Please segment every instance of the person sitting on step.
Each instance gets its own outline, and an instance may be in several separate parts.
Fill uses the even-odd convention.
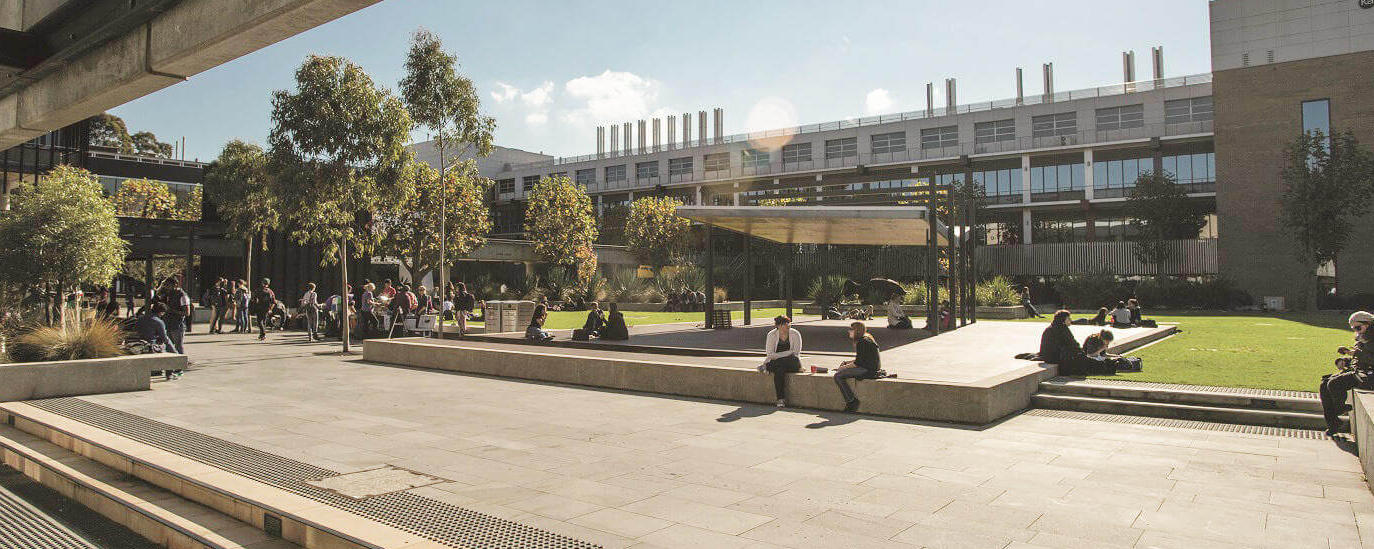
[[[799,332],[791,327],[791,319],[783,314],[774,318],[775,328],[766,335],[766,356],[763,364],[757,367],[758,371],[772,373],[778,407],[785,407],[786,403],[785,378],[784,374],[801,372],[800,353],[802,349],[802,338]]]
[[[1329,437],[1346,430],[1340,415],[1352,409],[1346,402],[1348,394],[1352,389],[1374,390],[1374,328],[1374,314],[1364,311],[1357,311],[1348,317],[1348,324],[1355,335],[1355,342],[1350,346],[1342,346],[1336,350],[1341,355],[1335,362],[1340,371],[1333,374],[1324,375],[1319,386],[1319,394],[1328,428],[1326,433]]]

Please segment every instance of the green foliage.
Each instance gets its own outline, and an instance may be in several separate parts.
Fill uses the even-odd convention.
[[[676,208],[682,205],[682,201],[669,197],[651,197],[639,198],[631,203],[625,220],[624,233],[627,249],[642,262],[653,266],[655,270],[674,261],[681,253],[685,238],[690,228],[690,221],[676,214]]]
[[[175,149],[171,144],[159,141],[152,132],[142,131],[133,134],[130,136],[134,154],[162,158],[171,158]]]
[[[450,168],[442,182],[438,171],[422,162],[411,160],[404,169],[404,176],[410,179],[414,191],[400,207],[392,209],[376,221],[382,236],[375,252],[380,255],[398,258],[408,271],[418,276],[438,266],[440,243],[438,237],[441,215],[446,229],[445,257],[450,259],[467,255],[481,246],[492,225],[489,211],[483,198],[491,187],[491,181],[478,175],[475,161],[468,159]]]
[[[1159,276],[1143,279],[1135,286],[1133,295],[1143,303],[1151,307],[1161,307],[1179,309],[1228,309],[1252,303],[1252,298],[1243,290],[1239,289],[1228,279],[1212,277],[1197,281],[1174,277]]]
[[[1062,277],[1053,283],[1053,287],[1060,296],[1063,303],[1068,307],[1083,309],[1094,309],[1123,300],[1128,296],[1118,283],[1115,275],[1105,270],[1094,273],[1076,274]]]
[[[23,332],[7,345],[6,349],[9,359],[14,362],[35,362],[91,359],[113,357],[124,354],[121,347],[124,336],[122,328],[112,321],[97,319],[81,321],[72,316],[54,326],[37,326]]]
[[[233,140],[226,144],[216,160],[206,166],[204,174],[204,187],[209,199],[233,236],[244,239],[263,235],[279,227],[281,216],[271,188],[266,155],[261,147],[239,140]]]
[[[133,217],[153,219],[173,219],[177,200],[166,183],[143,178],[139,179],[125,179],[112,199],[118,215],[122,217]]]
[[[815,303],[824,308],[844,301],[846,297],[843,292],[844,286],[849,279],[842,275],[827,275],[818,277],[812,281],[807,290],[807,294]]]
[[[134,149],[132,139],[123,120],[119,117],[106,112],[88,119],[90,142],[92,146],[110,147],[122,154],[134,154]]]
[[[592,202],[582,187],[573,183],[568,177],[561,176],[545,177],[528,192],[524,224],[527,237],[533,242],[536,254],[545,262],[575,268],[584,262],[598,233]]]
[[[485,157],[492,151],[492,135],[496,126],[494,118],[480,114],[480,99],[471,80],[456,73],[457,56],[443,50],[442,42],[432,33],[422,27],[413,33],[406,63],[406,73],[400,83],[400,95],[416,124],[427,127],[435,133],[436,148],[446,150],[454,146],[469,146],[472,156]]]
[[[1317,132],[1302,134],[1286,148],[1286,163],[1281,173],[1285,186],[1280,205],[1280,221],[1294,240],[1298,258],[1314,272],[1318,265],[1335,260],[1349,241],[1355,220],[1369,211],[1374,192],[1374,155],[1362,147],[1350,132],[1342,132],[1329,136]]]
[[[926,305],[928,301],[929,292],[924,282],[919,281],[901,285],[906,289],[906,293],[901,299],[903,304],[908,305]],[[937,298],[937,302],[943,302],[949,300],[949,294],[948,289],[942,285],[938,287]]]
[[[337,262],[341,243],[350,242],[349,251],[356,257],[368,257],[381,235],[370,229],[367,214],[385,218],[388,210],[404,203],[413,191],[410,180],[404,176],[404,166],[411,153],[406,149],[413,123],[403,104],[386,90],[376,86],[363,69],[341,57],[309,56],[297,71],[295,92],[280,90],[273,93],[272,129],[269,138],[269,173],[273,173],[271,189],[292,241],[302,244],[321,245],[323,265]]]
[[[47,284],[79,284],[106,285],[119,271],[129,247],[119,236],[119,225],[112,202],[103,196],[102,188],[95,176],[84,170],[68,166],[59,166],[36,182],[16,184],[12,195],[11,210],[0,217],[0,282],[18,287]]]
[[[1158,270],[1170,255],[1170,240],[1195,239],[1206,222],[1206,213],[1188,199],[1186,189],[1177,184],[1172,173],[1146,173],[1139,174],[1126,204],[1126,212],[1137,234],[1133,251],[1140,262],[1155,265]]]
[[[171,219],[190,221],[195,221],[200,220],[202,216],[203,198],[203,188],[199,186],[194,188],[184,197],[177,200],[176,204],[170,214]]]
[[[1015,285],[1003,276],[998,276],[977,284],[975,288],[975,302],[981,306],[1010,306],[1019,304],[1020,298]]]

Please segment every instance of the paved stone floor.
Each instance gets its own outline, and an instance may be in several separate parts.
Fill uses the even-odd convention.
[[[1354,456],[1329,441],[1178,429],[1021,415],[983,429],[512,381],[363,363],[359,358],[331,356],[334,345],[298,343],[299,336],[277,336],[264,345],[247,336],[191,335],[187,347],[199,365],[177,382],[155,383],[153,391],[93,397],[89,400],[336,470],[359,470],[388,464],[445,479],[443,483],[412,489],[418,493],[613,548],[1014,547],[1309,548],[1374,547],[1374,503]]]

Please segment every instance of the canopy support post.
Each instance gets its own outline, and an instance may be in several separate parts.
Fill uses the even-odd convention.
[[[707,287],[704,292],[706,296],[705,305],[705,327],[708,329],[714,328],[713,315],[715,307],[714,290],[715,285],[713,233],[714,225],[706,222],[705,227],[706,233],[705,237],[706,255],[706,273],[705,282]]]
[[[744,308],[743,313],[743,324],[747,326],[751,324],[752,302],[753,272],[752,254],[751,250],[752,246],[752,237],[749,233],[744,233],[744,262],[745,274],[743,304]]]

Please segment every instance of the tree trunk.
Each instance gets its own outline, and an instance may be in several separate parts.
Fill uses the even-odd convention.
[[[443,140],[442,135],[437,143],[440,160],[440,224],[438,277],[435,284],[435,292],[440,298],[440,312],[437,327],[438,338],[444,339],[444,332],[442,304],[445,296],[445,287],[447,283],[445,246],[447,241],[446,226],[446,200],[447,196],[445,175],[446,169],[444,154]]]
[[[345,236],[341,241],[339,261],[341,269],[341,279],[340,294],[341,298],[340,307],[340,319],[341,324],[340,329],[342,344],[342,353],[350,353],[350,342],[348,297],[347,239]]]
[[[245,269],[244,273],[245,281],[249,286],[249,288],[253,288],[252,269],[253,239],[251,235],[247,239],[247,245],[245,257]]]

